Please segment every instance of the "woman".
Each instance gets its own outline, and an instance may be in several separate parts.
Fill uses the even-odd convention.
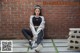
[[[41,46],[42,48],[41,43],[43,39],[44,33],[45,21],[43,16],[42,15],[42,11],[40,10],[42,10],[40,6],[38,5],[37,4],[34,8],[34,14],[30,16],[30,30],[26,29],[22,29],[22,32],[26,39],[27,38],[29,42],[29,44],[31,47],[32,50],[34,47],[35,49],[35,51],[39,51],[40,49]],[[36,47],[36,48],[35,48],[35,47]]]

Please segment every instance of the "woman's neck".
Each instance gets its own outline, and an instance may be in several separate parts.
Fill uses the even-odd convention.
[[[40,15],[35,15],[36,18],[40,17],[38,16]]]

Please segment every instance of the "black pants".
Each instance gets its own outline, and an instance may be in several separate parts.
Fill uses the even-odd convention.
[[[33,38],[33,34],[32,34],[31,30],[26,29],[22,29],[22,32],[25,38],[29,40],[31,40]],[[43,35],[43,31],[42,29],[38,35],[36,43],[39,44],[42,42],[44,34]]]

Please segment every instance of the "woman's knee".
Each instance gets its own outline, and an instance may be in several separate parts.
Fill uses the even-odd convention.
[[[22,32],[25,32],[26,30],[27,29],[22,29]]]

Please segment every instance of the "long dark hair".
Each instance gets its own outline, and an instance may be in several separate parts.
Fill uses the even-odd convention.
[[[35,10],[38,9],[40,10],[39,16],[42,16],[42,11],[41,6],[37,5],[35,5],[34,8],[34,14],[32,15],[36,15]]]

